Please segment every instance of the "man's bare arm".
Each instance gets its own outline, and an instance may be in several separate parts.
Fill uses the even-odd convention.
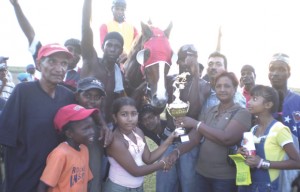
[[[35,36],[35,32],[33,28],[24,14],[22,10],[20,4],[19,6],[18,0],[10,0],[11,4],[13,5],[18,22],[29,43],[30,45],[34,39]]]

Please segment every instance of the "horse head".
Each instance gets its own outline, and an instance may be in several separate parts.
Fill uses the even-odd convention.
[[[144,84],[146,87],[145,91],[149,98],[151,105],[155,108],[164,109],[168,99],[166,88],[166,77],[171,65],[172,51],[168,40],[172,26],[171,22],[165,31],[158,28],[141,23],[142,34],[133,47],[132,51],[129,54],[128,59],[125,64],[125,78],[130,86],[134,89],[136,88],[144,82]],[[134,68],[135,65],[140,66]]]

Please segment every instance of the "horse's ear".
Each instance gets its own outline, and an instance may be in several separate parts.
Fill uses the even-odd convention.
[[[136,61],[137,60],[139,64],[143,65],[144,63],[144,54],[146,50],[144,49],[142,50],[141,50],[137,53],[136,57]]]
[[[142,21],[141,23],[141,27],[143,36],[147,37],[148,38],[152,37],[152,31],[148,25],[143,23]]]
[[[167,28],[167,29],[164,30],[164,32],[165,36],[169,38],[172,27],[173,27],[173,23],[171,21],[169,25]]]

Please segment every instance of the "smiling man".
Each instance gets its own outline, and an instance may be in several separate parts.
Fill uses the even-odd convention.
[[[41,73],[41,80],[18,84],[7,101],[0,117],[0,144],[6,147],[5,154],[5,178],[4,185],[5,187],[4,192],[15,192],[19,191],[28,192],[36,191],[39,180],[45,165],[47,156],[59,143],[59,138],[54,129],[53,120],[54,116],[59,108],[65,105],[75,103],[74,94],[68,89],[58,84],[63,81],[67,68],[69,60],[73,58],[72,54],[63,46],[56,44],[51,44],[41,47],[38,53],[36,64]]]

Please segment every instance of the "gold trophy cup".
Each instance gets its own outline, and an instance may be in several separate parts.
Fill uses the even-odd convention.
[[[169,114],[174,118],[178,117],[182,117],[186,115],[189,109],[190,104],[182,101],[179,97],[180,93],[180,89],[183,89],[186,82],[186,76],[190,74],[187,72],[185,72],[178,75],[177,76],[173,84],[173,86],[175,89],[173,94],[175,97],[174,101],[166,106],[166,108]],[[185,133],[185,129],[182,127],[178,127],[176,126],[175,132],[179,135],[181,135],[181,137],[180,137],[182,142],[187,141],[189,140],[188,135],[184,135]]]

